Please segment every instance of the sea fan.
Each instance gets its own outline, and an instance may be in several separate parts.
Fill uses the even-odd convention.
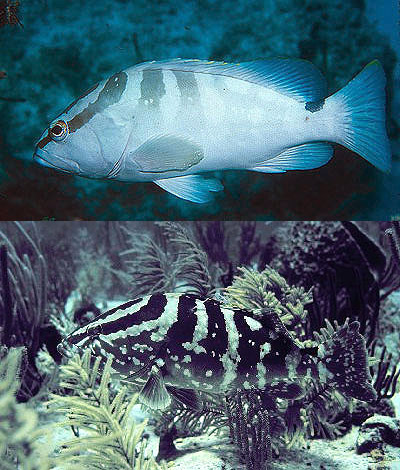
[[[159,228],[159,240],[157,241],[147,235],[140,234],[126,230],[128,241],[131,247],[120,254],[124,259],[131,277],[131,283],[134,295],[152,294],[159,292],[171,292],[178,291],[195,294],[203,298],[209,296],[213,291],[211,277],[208,268],[209,263],[207,255],[196,241],[192,233],[181,224],[169,222],[161,222],[157,224]]]

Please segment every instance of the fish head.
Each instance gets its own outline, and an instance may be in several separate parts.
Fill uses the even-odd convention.
[[[162,316],[168,301],[164,294],[155,294],[129,301],[99,315],[85,325],[77,328],[70,334],[64,338],[58,347],[58,351],[65,356],[69,357],[76,353],[82,353],[89,349],[95,357],[100,357],[105,361],[111,356],[113,360],[112,367],[114,371],[126,376],[134,374],[156,359],[157,354],[165,341],[165,333],[168,323],[165,317],[169,317],[168,312]]]
[[[127,82],[127,75],[123,72],[118,72],[108,79],[98,83],[68,106],[57,118],[53,120],[37,142],[34,154],[34,160],[47,167],[54,168],[61,171],[91,178],[102,178],[107,177],[115,162],[115,156],[117,152],[122,150],[125,143],[117,131],[120,126],[115,125],[113,109],[118,106]]]
[[[62,116],[55,119],[43,133],[36,145],[33,158],[38,163],[47,167],[56,169],[63,172],[91,178],[100,178],[107,174],[107,170],[109,166],[104,159],[100,142],[96,134],[88,122],[81,128],[73,132],[71,130],[71,125],[66,116]]]
[[[84,352],[89,347],[94,353],[96,347],[98,343],[99,338],[102,333],[102,328],[100,324],[91,324],[94,322],[89,322],[88,324],[78,328],[68,335],[62,341],[57,347],[58,352],[66,357],[70,357],[76,353],[80,353]]]

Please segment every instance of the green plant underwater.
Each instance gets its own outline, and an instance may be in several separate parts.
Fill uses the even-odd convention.
[[[7,352],[3,349],[0,353],[0,465],[1,470],[14,470],[18,468],[26,470],[48,470],[52,468],[49,454],[49,447],[40,442],[47,439],[47,430],[43,428],[38,428],[39,417],[36,411],[24,403],[17,403],[16,394],[20,386],[20,368],[24,353],[24,348],[12,348]]]
[[[128,396],[126,386],[115,390],[111,387],[111,359],[101,368],[99,358],[93,361],[89,351],[85,352],[82,357],[76,355],[66,364],[60,367],[60,393],[52,393],[48,405],[47,413],[62,413],[66,416],[65,420],[41,426],[38,413],[26,404],[16,402],[15,394],[19,387],[19,373],[23,352],[22,348],[13,348],[0,360],[0,470],[13,470],[17,469],[30,470],[94,469],[121,470],[165,470],[168,466],[163,462],[158,465],[146,447],[147,441],[142,435],[147,421],[137,424],[130,415],[138,395]],[[60,449],[49,443],[59,428],[70,427],[74,430],[75,437],[63,441]]]
[[[66,415],[66,419],[57,426],[69,426],[79,430],[73,439],[63,443],[60,455],[63,465],[75,465],[79,468],[117,470],[151,470],[166,469],[166,464],[158,465],[151,455],[147,455],[146,448],[146,441],[143,437],[143,432],[147,421],[137,425],[130,416],[131,411],[137,400],[137,395],[128,396],[126,387],[122,386],[118,391],[113,391],[111,384],[111,357],[101,371],[100,366],[101,358],[92,359],[89,349],[82,356],[76,355],[65,365],[61,366],[60,377],[60,386],[71,391],[71,395],[52,394],[49,403],[51,409]]]

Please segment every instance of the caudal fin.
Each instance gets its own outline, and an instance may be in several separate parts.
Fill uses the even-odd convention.
[[[338,390],[342,392],[346,395],[367,402],[376,401],[377,395],[371,383],[371,377],[368,368],[368,359],[364,337],[359,332],[359,322],[355,321],[351,323],[346,323],[328,340],[318,347],[318,353],[328,372],[328,380],[334,381]]]
[[[383,69],[378,60],[373,60],[362,71],[343,88],[327,99],[337,105],[338,133],[337,142],[357,153],[382,171],[388,172],[391,167],[391,150],[385,126],[385,103],[386,99],[385,92],[386,79]]]

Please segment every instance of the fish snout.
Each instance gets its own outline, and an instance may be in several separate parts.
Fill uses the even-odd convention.
[[[57,351],[63,356],[69,358],[78,353],[81,352],[81,348],[74,344],[69,343],[65,338],[62,342],[57,345]]]
[[[36,146],[35,151],[33,155],[33,160],[43,166],[59,170],[68,173],[78,174],[82,172],[78,163],[67,158],[49,154],[48,152]]]

